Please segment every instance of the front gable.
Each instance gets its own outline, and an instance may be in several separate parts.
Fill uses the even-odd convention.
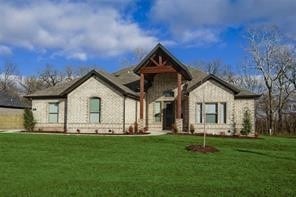
[[[218,84],[223,87],[229,90],[235,94],[239,93],[240,91],[239,89],[230,84],[219,78],[214,75],[210,74],[212,75],[209,75],[189,88],[188,87],[187,92],[191,92],[193,91],[200,86],[206,82],[210,80],[213,81],[215,81],[216,84]]]
[[[186,66],[183,64],[176,58],[163,46],[160,43],[154,47],[149,54],[145,56],[141,62],[135,67],[134,72],[137,74],[141,74],[139,73],[145,74],[150,76],[154,76],[155,74],[164,73],[180,73],[183,77],[183,78],[187,80],[191,80],[193,78],[192,77]]]

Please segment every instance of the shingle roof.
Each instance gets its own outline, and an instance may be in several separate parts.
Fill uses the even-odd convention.
[[[81,78],[78,78],[71,80],[72,81],[60,83],[55,86],[47,88],[45,88],[42,90],[37,91],[31,94],[26,96],[26,97],[30,98],[31,97],[47,97],[45,96],[56,97],[54,96],[58,97],[63,95],[60,95],[69,88]]]
[[[26,96],[26,97],[30,98],[47,97],[64,97],[70,92],[91,77],[94,76],[106,82],[114,88],[118,90],[122,93],[128,96],[134,97],[138,97],[138,94],[127,87],[123,85],[122,81],[121,81],[111,74],[105,72],[101,70],[93,70],[89,72],[89,73],[82,77],[78,78],[66,83],[61,83],[53,87],[47,88]]]
[[[64,97],[70,92],[92,76],[95,76],[102,80],[106,82],[114,88],[118,90],[125,95],[135,98],[139,97],[138,93],[139,89],[139,77],[134,71],[135,66],[131,66],[122,69],[112,74],[110,74],[101,70],[93,70],[83,77],[75,79],[69,82],[65,83],[58,84],[57,86],[38,91],[32,94],[25,96],[29,98],[48,97]],[[200,85],[206,81],[211,79],[214,80],[228,88],[234,92],[236,98],[255,98],[260,96],[249,91],[245,89],[239,88],[234,85],[227,82],[213,75],[209,75],[197,69],[192,67],[188,67],[188,71],[189,71],[192,77],[192,81],[187,81],[188,86],[187,87],[188,92],[193,90]]]
[[[23,109],[29,107],[31,107],[23,101],[21,99],[19,96],[12,94],[6,91],[2,90],[1,92],[0,90],[0,107],[15,108],[19,108]]]

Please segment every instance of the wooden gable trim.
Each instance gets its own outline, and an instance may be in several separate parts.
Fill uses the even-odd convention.
[[[177,72],[173,67],[169,66],[157,66],[155,67],[145,67],[140,70],[140,73],[146,74],[150,74],[165,73],[177,73]]]
[[[166,65],[170,62],[170,66],[171,66],[179,73],[187,80],[191,80],[192,78],[191,74],[186,66],[183,64],[176,58],[163,46],[159,43],[151,50],[135,68],[134,71],[135,73],[140,74],[143,68],[146,67],[148,62],[152,63],[158,67]],[[159,62],[158,62],[154,59],[155,57],[155,55],[158,50],[160,50],[164,53],[159,56],[158,57]],[[170,60],[169,62],[166,58],[166,60],[163,59],[163,54],[167,55]],[[173,72],[171,69],[169,72]],[[149,71],[149,73],[152,73],[152,71]]]

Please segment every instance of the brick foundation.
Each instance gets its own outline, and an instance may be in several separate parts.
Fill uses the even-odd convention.
[[[183,119],[176,119],[176,126],[178,130],[178,132],[182,132],[183,130]]]

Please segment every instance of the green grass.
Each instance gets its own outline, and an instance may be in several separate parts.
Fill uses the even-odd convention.
[[[19,134],[0,134],[0,196],[126,196],[195,196],[199,195],[220,196],[296,196],[296,190],[295,184],[296,178],[296,138],[265,137],[264,140],[208,138],[208,143],[218,148],[220,152],[212,154],[200,154],[188,152],[184,149],[187,144],[203,142],[201,137],[183,136],[127,137],[105,137],[49,135]]]

